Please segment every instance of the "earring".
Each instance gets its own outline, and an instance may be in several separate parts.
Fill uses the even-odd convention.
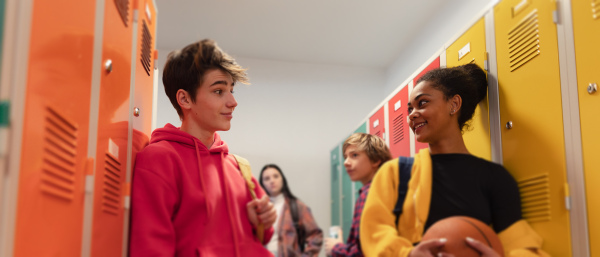
[[[455,112],[455,110],[453,109],[450,114],[452,116]]]

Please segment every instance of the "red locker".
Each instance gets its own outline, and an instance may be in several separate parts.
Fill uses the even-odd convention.
[[[410,129],[407,123],[408,110],[406,105],[408,101],[408,85],[405,85],[388,103],[388,111],[390,126],[390,139],[389,137],[390,150],[393,158],[400,156],[410,156],[410,148],[409,131]]]
[[[384,139],[385,141],[385,126],[384,107],[382,106],[376,113],[369,118],[369,134],[376,135]]]
[[[414,78],[413,83],[413,89],[417,84],[417,82],[419,78],[429,71],[440,67],[440,57],[438,57],[431,63]],[[428,148],[428,144],[419,142],[415,140],[415,153],[418,153],[420,149]]]

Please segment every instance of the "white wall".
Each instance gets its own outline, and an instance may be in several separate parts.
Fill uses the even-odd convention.
[[[252,85],[237,84],[234,90],[238,105],[234,113],[231,131],[219,133],[228,145],[231,151],[249,159],[256,177],[265,164],[274,163],[280,166],[286,176],[292,192],[311,207],[315,219],[326,235],[330,224],[330,152],[334,146],[344,140],[344,136],[352,132],[381,99],[385,78],[383,70],[363,68],[308,64],[241,58],[235,58],[243,67],[249,68],[248,72]],[[157,127],[169,122],[179,127],[180,123],[176,112],[165,95],[162,80],[159,86]],[[162,70],[168,50],[160,50],[159,69]]]
[[[421,33],[415,35],[413,40],[398,57],[395,62],[388,67],[386,73],[386,82],[383,95],[382,100],[391,93],[432,57],[438,51],[456,35],[463,32],[474,22],[478,14],[491,4],[497,2],[497,0],[462,0],[458,1],[446,1],[445,11],[439,13],[439,15],[431,17],[429,24],[421,29]]]

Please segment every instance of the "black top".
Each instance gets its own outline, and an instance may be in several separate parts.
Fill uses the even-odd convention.
[[[425,231],[437,221],[452,216],[460,215],[475,218],[487,224],[492,224],[494,231],[499,233],[521,218],[521,209],[520,196],[517,184],[513,177],[502,166],[468,154],[437,154],[431,155],[432,163],[432,191],[429,215],[425,227]]]

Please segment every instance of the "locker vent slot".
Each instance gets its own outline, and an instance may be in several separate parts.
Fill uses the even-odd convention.
[[[397,144],[403,141],[404,139],[404,128],[405,124],[404,119],[404,115],[401,113],[398,117],[394,118],[392,122],[392,144]]]
[[[114,0],[115,5],[125,26],[127,27],[128,25],[129,5],[129,0]]]
[[[513,72],[540,54],[539,29],[537,9],[526,17],[515,27],[508,33],[510,67],[510,71]]]
[[[595,20],[599,18],[600,16],[600,1],[596,0],[592,0],[591,6],[592,10],[592,16]]]
[[[150,76],[151,62],[151,53],[152,41],[152,37],[149,30],[145,20],[143,20],[142,42],[141,49],[141,62],[148,76]]]
[[[537,222],[550,221],[550,207],[549,178],[547,173],[538,175],[517,181],[521,196],[523,217],[530,223]]]
[[[44,115],[45,117],[42,147],[43,147],[41,171],[41,191],[48,195],[54,196],[67,201],[72,201],[75,193],[75,178],[76,166],[77,144],[77,134],[78,128],[77,124],[69,120],[62,114],[56,110],[50,107],[46,107]]]
[[[103,190],[102,209],[104,212],[115,215],[118,215],[121,204],[120,202],[121,196],[121,163],[115,159],[112,155],[107,152],[105,156],[105,162]]]
[[[373,134],[379,137],[383,138],[382,135],[382,131],[378,131]]]

